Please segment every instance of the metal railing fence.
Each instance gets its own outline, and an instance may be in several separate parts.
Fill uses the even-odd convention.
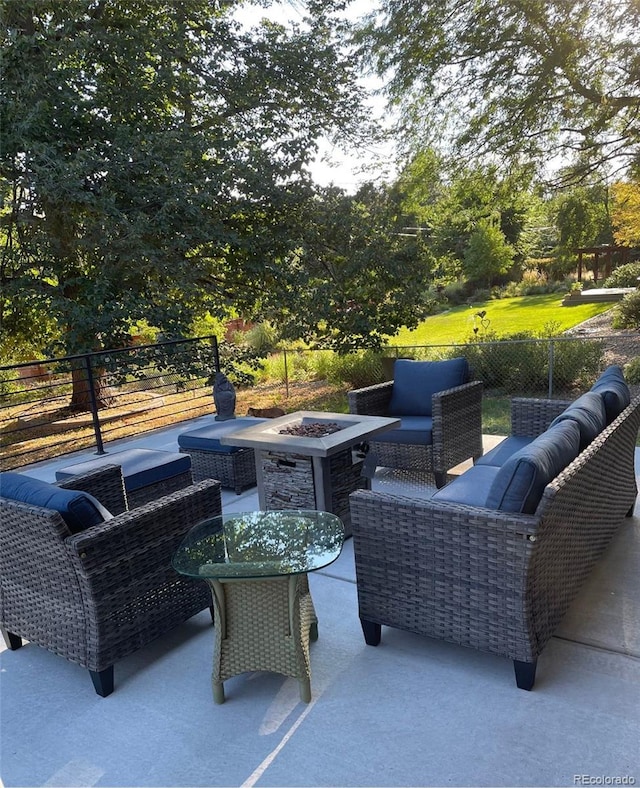
[[[202,337],[0,367],[0,444],[2,448],[2,469],[15,468],[79,450],[104,451],[103,442],[132,436],[214,412],[211,383],[213,373],[221,368],[219,349],[216,337]],[[224,350],[222,368],[236,383],[239,395],[238,415],[263,395],[286,409],[288,400],[295,410],[305,406],[299,391],[310,381],[327,381],[336,391],[342,409],[347,410],[346,390],[392,379],[394,361],[399,357],[430,360],[466,355],[476,379],[483,380],[488,433],[508,429],[509,398],[515,396],[574,398],[587,389],[607,365],[640,356],[640,334],[632,333],[613,337],[560,336],[547,339],[476,341],[454,345],[390,346],[380,352],[362,351],[341,357],[329,350],[284,349],[271,354],[263,360],[263,368],[248,391],[242,390],[253,373],[242,362],[242,356]],[[626,347],[622,357],[610,352],[613,341]],[[327,410],[337,410],[334,397]]]
[[[125,437],[196,417],[212,410],[211,377],[220,367],[217,337],[210,336],[192,339],[176,340],[64,357],[45,359],[0,367],[0,445],[2,449],[2,469],[10,469],[81,449],[95,448],[97,454],[104,454],[104,441]]]

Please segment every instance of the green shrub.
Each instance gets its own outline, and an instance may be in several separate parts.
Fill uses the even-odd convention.
[[[595,380],[600,369],[604,351],[604,342],[600,340],[570,339],[554,340],[553,371],[553,383],[554,391],[569,391],[575,388],[583,389],[589,387]]]
[[[501,391],[507,394],[547,395],[549,386],[550,342],[533,336],[527,331],[497,340],[495,335],[488,335],[479,340],[470,342],[461,349],[467,358],[475,378],[483,381],[485,389]],[[553,391],[565,391],[582,387],[594,379],[600,366],[604,348],[602,341],[574,339],[568,340],[553,340]],[[459,348],[454,355],[460,355]]]
[[[352,354],[344,355],[335,354],[326,378],[332,383],[347,383],[352,388],[359,388],[377,383],[383,382],[385,378],[383,368],[381,354],[368,350]]]
[[[605,281],[603,286],[612,288],[633,287],[637,287],[639,283],[638,279],[640,276],[640,260],[622,265],[615,269]]]
[[[288,350],[285,352],[275,352],[266,358],[259,380],[264,381],[274,381],[283,382],[287,379],[293,382],[306,382],[323,378],[318,373],[315,359],[316,353],[311,351]]]
[[[242,340],[255,350],[262,353],[267,353],[272,351],[275,347],[279,339],[276,329],[268,323],[264,322],[255,325],[242,335]]]
[[[469,297],[471,290],[467,283],[459,280],[446,285],[443,291],[443,295],[452,306],[465,304]]]
[[[621,328],[636,329],[640,328],[640,289],[629,293],[619,302],[614,311],[612,321],[612,327],[619,329]]]
[[[624,374],[628,383],[633,385],[640,384],[640,356],[635,358],[624,366]]]

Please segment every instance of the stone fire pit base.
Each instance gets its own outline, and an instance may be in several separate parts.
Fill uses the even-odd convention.
[[[351,524],[349,502],[350,492],[368,487],[368,479],[362,476],[363,456],[355,460],[351,448],[327,457],[312,457],[291,453],[268,451],[257,451],[261,465],[266,509],[270,510],[291,509],[318,509],[332,512],[342,519],[345,529],[345,536],[351,536]]]

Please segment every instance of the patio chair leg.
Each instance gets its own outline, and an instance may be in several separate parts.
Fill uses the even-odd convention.
[[[445,486],[447,482],[447,472],[434,472],[436,487],[439,489]]]
[[[376,623],[361,619],[361,624],[366,644],[368,645],[375,646],[379,645],[381,638],[381,625]]]
[[[113,691],[114,687],[114,667],[113,665],[101,671],[95,671],[89,670],[94,687],[97,694],[103,697],[110,695]]]
[[[634,515],[635,501],[634,501],[626,515],[626,517],[631,517]]]
[[[209,608],[211,619],[213,624],[215,624],[215,609],[213,605],[210,605]]]
[[[19,649],[22,645],[22,638],[10,632],[4,628],[1,628],[3,638],[8,649],[13,650]]]
[[[516,679],[517,687],[524,690],[530,690],[534,687],[536,669],[537,665],[537,659],[530,662],[515,660],[513,661]]]

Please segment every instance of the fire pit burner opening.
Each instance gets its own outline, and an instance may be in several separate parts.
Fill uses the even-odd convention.
[[[286,434],[304,437],[319,438],[329,435],[341,430],[342,428],[337,422],[312,422],[310,423],[301,423],[288,426],[279,430],[279,434]]]

